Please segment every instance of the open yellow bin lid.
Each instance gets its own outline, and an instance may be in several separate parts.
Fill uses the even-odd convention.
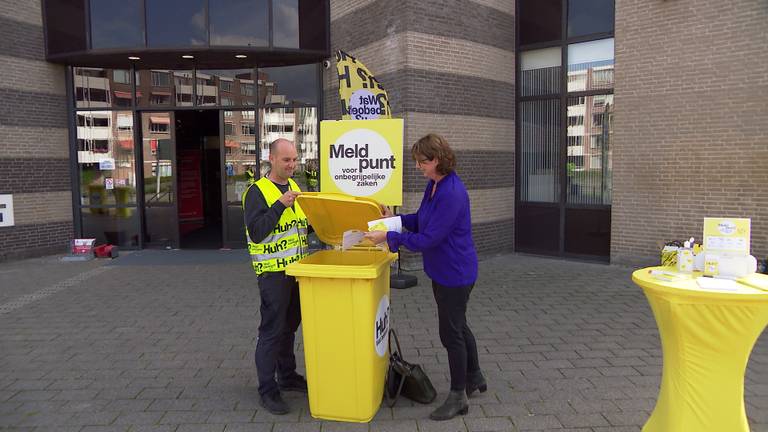
[[[383,218],[379,204],[373,199],[353,196],[337,193],[305,192],[297,197],[297,201],[304,212],[318,237],[326,244],[341,245],[344,232],[350,230],[368,231],[367,221]]]
[[[297,201],[320,239],[327,244],[341,245],[343,241],[343,232],[350,230],[368,231],[367,222],[383,217],[379,204],[370,198],[355,197],[345,194],[308,192],[298,196]],[[378,279],[388,268],[389,263],[397,258],[396,254],[370,246],[356,246],[349,251],[333,250],[321,250],[286,267],[286,275],[315,278]]]

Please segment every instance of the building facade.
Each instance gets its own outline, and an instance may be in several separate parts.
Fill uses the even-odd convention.
[[[762,129],[768,118],[767,10],[757,0],[729,2],[590,0],[481,0],[392,2],[383,0],[332,0],[326,3],[297,0],[93,1],[7,1],[0,5],[3,48],[0,120],[0,195],[13,195],[14,226],[0,226],[0,260],[63,251],[72,237],[92,237],[127,248],[243,246],[242,217],[238,202],[250,167],[262,175],[267,171],[268,143],[279,136],[296,140],[301,158],[297,181],[317,165],[319,120],[341,118],[333,53],[339,48],[359,58],[386,88],[394,115],[405,119],[405,156],[416,139],[431,131],[444,135],[458,153],[458,171],[470,192],[475,240],[481,255],[515,251],[628,264],[653,262],[663,241],[700,236],[704,216],[751,217],[753,255],[768,256],[768,137]],[[424,179],[406,162],[403,212],[417,209],[423,190]]]

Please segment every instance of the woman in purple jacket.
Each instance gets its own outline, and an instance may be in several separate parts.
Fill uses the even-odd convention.
[[[408,232],[375,231],[365,235],[376,244],[386,240],[391,251],[396,251],[401,245],[413,251],[422,253],[425,273],[432,279],[432,287],[438,310],[440,339],[448,354],[451,383],[450,392],[444,404],[429,415],[434,420],[445,420],[468,413],[468,397],[475,391],[485,392],[488,386],[480,370],[475,338],[466,321],[466,307],[478,274],[478,261],[471,233],[470,201],[466,188],[454,170],[456,157],[445,139],[435,134],[428,134],[416,142],[410,150],[418,168],[429,180],[418,211],[413,214],[401,215],[402,225]]]

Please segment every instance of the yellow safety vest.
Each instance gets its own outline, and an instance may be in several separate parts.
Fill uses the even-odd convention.
[[[288,264],[298,261],[308,255],[307,251],[308,245],[307,237],[308,229],[308,221],[298,202],[294,202],[293,210],[289,207],[284,210],[277,224],[267,237],[257,243],[252,240],[248,232],[247,223],[245,229],[249,251],[252,261],[252,266],[257,275],[266,272],[276,272],[283,271]],[[242,197],[242,205],[244,210],[246,195],[252,186],[256,185],[262,193],[269,208],[283,195],[279,190],[267,177],[263,177],[257,181],[250,182]],[[290,178],[289,185],[290,190],[300,191],[300,187]]]

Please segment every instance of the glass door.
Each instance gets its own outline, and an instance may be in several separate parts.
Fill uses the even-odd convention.
[[[225,247],[235,248],[244,247],[246,243],[242,205],[242,195],[247,187],[249,178],[247,172],[251,167],[258,177],[255,110],[221,110],[221,132],[224,144],[221,148],[223,165],[222,170],[224,174],[223,191],[223,235]]]
[[[141,114],[142,150],[143,165],[144,223],[143,237],[146,247],[153,248],[179,248],[179,235],[177,189],[174,113],[170,112],[145,112]]]

